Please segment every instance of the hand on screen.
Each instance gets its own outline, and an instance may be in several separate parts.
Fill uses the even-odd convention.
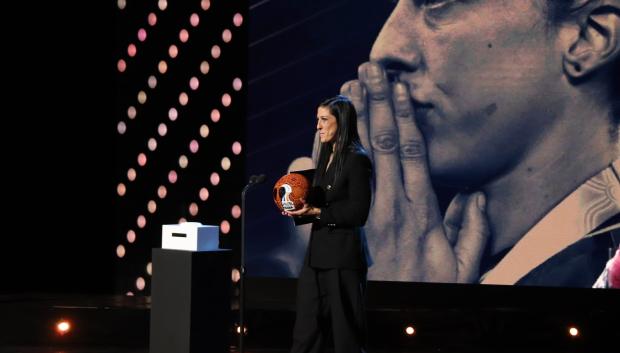
[[[452,201],[443,220],[439,209],[436,195],[431,183],[424,138],[416,124],[408,87],[401,82],[390,83],[385,72],[378,64],[369,62],[359,66],[359,79],[345,83],[340,92],[352,99],[358,114],[358,130],[363,144],[374,163],[374,187],[372,207],[365,228],[374,264],[369,270],[369,278],[384,280],[466,283],[478,281],[480,261],[489,233],[485,212],[486,201],[483,193],[459,194]]]

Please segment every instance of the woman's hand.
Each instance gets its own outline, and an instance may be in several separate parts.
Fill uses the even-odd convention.
[[[292,217],[311,216],[315,216],[315,217],[320,215],[320,208],[317,208],[310,205],[306,203],[306,200],[302,199],[300,200],[304,203],[302,208],[298,210],[292,211],[283,211],[282,214],[285,215]]]

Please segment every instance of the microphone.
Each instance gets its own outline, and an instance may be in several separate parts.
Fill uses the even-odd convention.
[[[265,182],[266,176],[265,174],[260,174],[258,175],[254,175],[250,176],[248,184],[245,186],[243,190],[244,192],[248,190],[255,185]]]

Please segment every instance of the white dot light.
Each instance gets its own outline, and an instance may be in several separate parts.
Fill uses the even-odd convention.
[[[233,22],[236,27],[238,27],[242,25],[243,21],[243,17],[240,13],[236,13],[233,18]]]
[[[130,57],[134,57],[137,53],[137,49],[135,45],[133,43],[128,45],[127,52]]]
[[[132,297],[133,295],[134,297],[134,293],[132,291],[128,291],[127,293],[126,291],[126,296]]]
[[[135,284],[137,289],[141,291],[142,290],[145,288],[145,282],[144,278],[140,277],[138,277]]]
[[[202,61],[200,67],[200,69],[201,73],[206,74],[209,72],[210,66],[208,62],[206,61]]]
[[[148,16],[148,22],[150,26],[155,26],[157,22],[157,17],[155,13],[150,13]]]
[[[148,86],[152,89],[154,89],[157,85],[157,80],[155,76],[151,75],[148,79]]]
[[[240,91],[242,87],[242,80],[239,78],[235,78],[232,85],[234,90],[236,91]]]
[[[152,262],[148,262],[146,266],[146,271],[149,276],[153,275],[152,274]]]
[[[167,6],[168,5],[167,0],[159,0],[158,3],[158,5],[159,9],[163,11],[166,10]]]
[[[155,201],[154,200],[150,200],[147,205],[148,212],[152,214],[156,212],[157,208],[157,205]]]
[[[122,245],[118,245],[116,249],[116,253],[117,257],[122,258],[124,257],[126,253],[126,249],[125,249],[124,245],[120,244]]]
[[[172,46],[171,44],[168,50],[168,53],[171,58],[176,58],[178,54],[178,50],[177,46],[173,44]]]
[[[178,176],[175,170],[171,170],[168,174],[168,178],[169,182],[173,184],[177,182]]]
[[[204,187],[200,189],[199,193],[199,197],[202,201],[206,201],[207,200],[209,196],[209,192],[207,188]]]
[[[575,327],[570,327],[569,330],[569,335],[573,337],[575,337],[579,335],[579,330]]]
[[[117,3],[118,8],[122,10],[125,9],[126,5],[126,0],[118,0]]]
[[[241,143],[236,141],[236,142],[233,143],[232,147],[232,151],[235,155],[239,155],[240,154],[242,150],[242,146]]]
[[[160,185],[157,191],[158,197],[162,199],[166,197],[167,193],[167,189],[164,185]]]
[[[188,166],[188,159],[185,155],[181,155],[179,158],[178,163],[181,168],[184,169]]]
[[[148,148],[150,151],[154,151],[157,147],[157,142],[155,138],[150,138],[148,141],[147,146],[148,144]]]
[[[168,113],[168,117],[171,121],[175,121],[178,117],[178,112],[176,108],[173,107],[169,109]]]
[[[192,90],[194,90],[198,89],[199,85],[199,81],[198,78],[194,77],[193,76],[190,80],[189,85]]]
[[[182,218],[179,218],[178,222],[179,224],[187,222],[187,221],[184,217],[180,217]]]
[[[126,122],[120,121],[117,125],[117,129],[118,133],[122,135],[123,134],[126,132],[127,127],[125,123]]]
[[[229,29],[225,29],[222,33],[222,40],[226,43],[230,42],[232,38],[232,33]]]
[[[68,321],[64,320],[61,321],[56,324],[56,332],[60,335],[64,335],[68,333],[71,329],[71,325]]]
[[[238,205],[234,205],[231,210],[231,214],[233,218],[238,219],[240,217],[241,213],[241,209]]]
[[[186,43],[188,41],[189,37],[189,33],[186,29],[182,29],[179,33],[179,39],[182,43]]]
[[[136,177],[136,170],[133,168],[129,168],[127,172],[127,177],[129,181],[134,181]]]
[[[228,93],[224,93],[226,94],[223,94],[221,99],[223,106],[228,107],[231,103],[232,99],[230,95]]]
[[[138,38],[141,42],[145,41],[147,37],[147,33],[145,29],[141,28],[140,28],[138,32]]]
[[[119,59],[117,63],[117,70],[122,73],[123,72],[125,71],[127,66],[125,60],[123,59]]]
[[[230,225],[228,221],[227,220],[223,220],[220,225],[220,229],[223,234],[228,234],[230,230]]]
[[[187,105],[189,98],[187,94],[188,93],[183,92],[179,94],[179,103],[183,106]]]
[[[119,183],[117,186],[117,192],[119,196],[124,196],[126,192],[126,187],[123,183]]]
[[[163,137],[164,136],[167,134],[167,125],[164,123],[160,123],[158,127],[158,134]]]
[[[210,0],[202,0],[201,3],[201,8],[206,11],[207,10],[210,8]]]
[[[214,45],[211,49],[211,54],[214,59],[215,59],[219,58],[221,54],[221,50],[219,46],[218,45]]]
[[[192,153],[197,153],[197,152],[199,148],[199,144],[196,140],[192,140],[189,145],[189,148]]]
[[[139,228],[144,228],[146,225],[146,219],[144,215],[139,215],[137,218],[137,222],[136,222]]]
[[[126,235],[127,241],[130,243],[134,243],[136,239],[136,234],[134,230],[129,230]]]
[[[167,69],[167,65],[166,61],[162,60],[158,63],[158,69],[161,74],[162,74],[166,73]]]
[[[238,269],[234,268],[233,269],[231,272],[231,278],[234,283],[237,283],[240,279],[240,271]]]
[[[145,154],[144,153],[140,153],[137,158],[138,163],[140,166],[144,166],[147,162],[147,158]]]
[[[220,180],[219,174],[215,172],[211,174],[210,179],[211,184],[215,186],[219,184]]]
[[[213,109],[211,112],[211,120],[214,122],[218,122],[220,119],[220,113],[218,109]]]
[[[414,327],[410,326],[407,326],[405,329],[405,333],[410,336],[415,334],[415,330]]]
[[[134,119],[136,117],[137,113],[137,111],[135,107],[133,106],[129,106],[127,110],[127,115],[129,119]]]
[[[138,94],[138,101],[140,104],[144,104],[146,102],[147,98],[147,96],[145,92],[144,91],[140,91]]]
[[[229,158],[227,157],[223,157],[221,161],[221,165],[222,169],[226,171],[230,169],[231,165],[231,162]]]
[[[198,212],[198,205],[195,203],[191,203],[189,207],[189,212],[192,216],[196,216]]]
[[[206,124],[202,124],[200,128],[200,133],[201,137],[205,138],[208,137],[210,130],[209,132],[209,128]]]
[[[200,18],[197,13],[193,13],[190,17],[190,22],[191,26],[195,27],[198,26],[198,25],[200,21]]]

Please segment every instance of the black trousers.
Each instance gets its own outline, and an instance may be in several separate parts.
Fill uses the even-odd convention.
[[[331,322],[335,353],[357,353],[366,351],[366,319],[365,310],[366,270],[338,269],[317,269],[304,265],[300,273],[297,288],[296,320],[293,335],[293,345],[291,353],[320,353],[324,351],[326,338],[329,333],[329,323]]]

